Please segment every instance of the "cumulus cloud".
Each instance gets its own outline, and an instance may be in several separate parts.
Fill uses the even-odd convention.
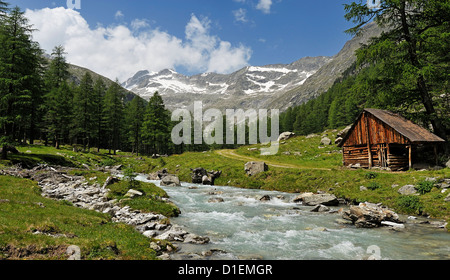
[[[34,32],[34,38],[46,52],[50,53],[54,46],[63,45],[66,49],[68,62],[88,68],[111,79],[119,78],[122,82],[140,70],[158,71],[168,68],[175,69],[180,66],[189,71],[198,73],[205,72],[230,73],[248,65],[252,52],[250,48],[243,45],[233,46],[230,42],[222,41],[219,37],[210,34],[210,20],[206,18],[199,18],[193,14],[185,28],[185,38],[179,38],[157,28],[151,28],[147,21],[138,19],[133,20],[129,26],[123,24],[105,27],[99,26],[92,29],[78,11],[60,7],[52,9],[48,8],[40,10],[26,10],[26,16],[38,31]]]
[[[259,0],[258,5],[257,3],[256,9],[261,10],[263,13],[268,14],[271,12],[272,0]]]

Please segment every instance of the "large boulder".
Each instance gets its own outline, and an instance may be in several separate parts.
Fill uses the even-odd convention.
[[[350,209],[342,212],[342,218],[350,221],[358,227],[363,228],[370,228],[379,227],[387,224],[381,222],[403,223],[399,220],[399,216],[393,211],[379,205],[371,203],[365,202],[367,203],[361,203],[357,206],[350,206]]]
[[[268,171],[268,167],[266,163],[262,162],[249,162],[245,164],[245,171],[248,176],[254,176],[260,173]]]
[[[401,194],[404,195],[413,195],[417,194],[417,190],[414,185],[406,185],[402,187],[397,191]]]
[[[326,146],[328,146],[332,144],[332,143],[331,139],[327,137],[323,137],[321,140],[320,144]]]
[[[300,195],[294,199],[294,202],[303,202],[304,205],[311,206],[323,205],[326,206],[336,206],[340,203],[339,202],[335,195],[329,194],[319,194],[309,193],[305,193]]]
[[[278,141],[278,142],[287,140],[295,136],[295,133],[291,132],[286,132],[282,133],[279,137],[277,141]]]
[[[197,184],[210,185],[214,185],[216,179],[220,177],[222,173],[221,171],[207,171],[203,168],[194,168],[196,169],[191,169],[192,173],[191,172],[192,183]]]
[[[176,175],[168,175],[163,178],[162,179],[160,184],[162,185],[160,186],[172,187],[176,187],[181,186],[181,183],[179,179]]]

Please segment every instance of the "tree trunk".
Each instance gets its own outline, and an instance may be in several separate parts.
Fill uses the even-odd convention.
[[[3,160],[7,160],[7,145],[4,145],[2,149],[1,158]]]

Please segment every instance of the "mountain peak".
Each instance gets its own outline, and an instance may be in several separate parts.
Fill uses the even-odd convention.
[[[216,97],[215,105],[220,100],[243,96],[252,97],[267,95],[271,95],[286,91],[303,83],[321,67],[328,62],[332,58],[324,57],[308,57],[299,60],[291,64],[275,64],[263,66],[248,66],[230,74],[204,73],[192,76],[184,76],[171,69],[165,69],[151,75],[149,71],[139,71],[123,85],[124,87],[146,99],[150,98],[156,90],[165,98],[168,108],[178,108],[178,102],[172,102],[181,98],[189,99],[194,97],[201,100],[206,99],[210,100]]]

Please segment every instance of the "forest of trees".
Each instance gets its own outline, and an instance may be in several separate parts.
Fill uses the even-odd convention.
[[[345,6],[346,12],[346,19],[354,23],[355,27],[348,30],[350,34],[357,35],[361,33],[365,24],[373,20],[385,29],[380,37],[374,38],[357,51],[357,61],[328,91],[317,98],[297,107],[291,108],[280,117],[282,131],[293,131],[302,135],[321,132],[327,129],[337,128],[351,124],[364,108],[379,108],[397,112],[417,123],[431,128],[434,133],[447,141],[450,131],[450,0],[418,0],[380,1],[381,5],[380,9],[371,9],[366,6],[367,1],[359,0],[359,3],[354,2]]]
[[[70,82],[69,65],[66,61],[64,47],[56,46],[51,55],[51,59],[46,59],[38,43],[32,40],[33,27],[29,23],[23,12],[17,7],[11,8],[4,2],[0,0],[0,73],[0,147],[2,151],[2,158],[6,158],[8,148],[23,144],[33,144],[37,140],[48,145],[52,145],[59,149],[61,145],[70,145],[79,147],[83,151],[106,149],[115,154],[117,150],[123,150],[150,155],[158,153],[163,154],[177,153],[181,149],[189,151],[189,147],[175,147],[170,141],[170,130],[173,125],[170,119],[170,113],[165,107],[161,97],[157,92],[148,103],[136,95],[130,102],[126,102],[124,89],[116,82],[107,87],[101,77],[95,80],[87,71],[78,83]]]
[[[202,151],[217,148],[235,148],[235,145],[192,145],[186,144],[174,145],[171,140],[171,132],[176,123],[171,121],[171,112],[166,109],[162,98],[157,92],[147,101],[134,94],[131,99],[117,81],[107,86],[101,76],[95,80],[87,70],[78,82],[74,83],[74,77],[70,73],[63,46],[56,46],[51,53],[50,59],[46,58],[38,43],[32,40],[33,28],[19,7],[11,8],[4,2],[0,2],[0,83],[0,145],[2,159],[6,159],[8,149],[21,144],[34,144],[38,139],[41,144],[51,145],[58,149],[63,145],[73,146],[82,151],[88,152],[96,150],[106,149],[112,154],[116,154],[117,150],[132,152],[138,155],[170,154],[181,153],[188,151]]]
[[[212,148],[233,148],[237,145],[175,145],[170,141],[171,131],[175,124],[171,120],[170,113],[165,107],[162,97],[156,92],[148,102],[137,96],[131,100],[125,97],[126,93],[117,81],[107,86],[101,78],[94,79],[87,71],[77,84],[69,72],[69,65],[66,61],[64,48],[60,45],[54,48],[50,59],[46,58],[38,43],[32,40],[33,28],[19,7],[12,8],[0,0],[0,140],[1,158],[7,158],[7,148],[22,144],[32,144],[37,141],[58,148],[62,145],[76,146],[85,151],[106,149],[111,153],[121,150],[145,155],[181,153],[187,151],[201,151]],[[365,24],[374,20],[385,30],[380,37],[374,38],[356,52],[357,60],[327,92],[301,106],[290,108],[280,117],[281,131],[293,131],[299,134],[317,133],[330,128],[338,128],[351,124],[365,107],[386,109],[397,112],[425,127],[429,127],[439,136],[448,140],[450,124],[450,0],[415,0],[381,1],[380,9],[369,9],[365,0],[345,5],[347,20],[354,22],[355,26],[346,32],[356,35],[362,32]]]

